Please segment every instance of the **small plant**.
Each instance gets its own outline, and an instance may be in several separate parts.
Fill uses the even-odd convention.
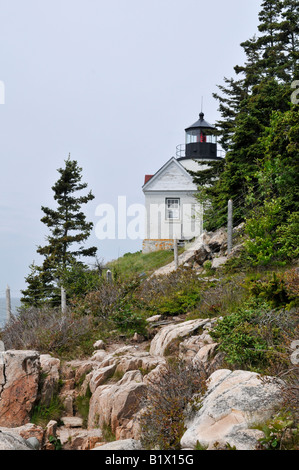
[[[297,429],[293,428],[294,421],[288,416],[283,416],[278,414],[268,423],[264,425],[261,429],[264,433],[264,437],[258,440],[262,447],[267,450],[281,450],[287,447],[296,437],[298,438],[299,431],[298,427]]]
[[[112,442],[116,440],[116,438],[115,434],[112,430],[111,425],[107,423],[103,423],[102,428],[102,432],[103,438],[105,442]]]
[[[62,444],[59,438],[58,438],[54,436],[50,435],[49,438],[49,442],[53,445],[55,450],[62,450]]]
[[[133,335],[136,332],[142,335],[146,335],[147,332],[146,327],[147,326],[145,318],[140,314],[134,311],[134,308],[128,303],[121,303],[111,317],[111,319],[116,327],[120,332],[124,333],[129,336]]]
[[[45,427],[50,420],[54,420],[59,422],[61,417],[64,410],[63,406],[58,396],[53,396],[49,406],[39,404],[34,408],[33,413],[31,418],[31,422],[39,426]]]
[[[197,441],[195,446],[194,449],[194,450],[198,450],[203,451],[201,450],[206,450],[208,449],[208,445],[203,445],[198,441]]]
[[[85,395],[80,395],[76,398],[75,403],[75,405],[79,413],[83,420],[83,427],[87,427],[87,423],[89,411],[89,406],[91,395],[92,395],[88,384]]]
[[[214,274],[214,270],[212,268],[212,262],[209,260],[208,260],[204,262],[203,265],[204,268],[206,273],[208,276],[212,276]]]

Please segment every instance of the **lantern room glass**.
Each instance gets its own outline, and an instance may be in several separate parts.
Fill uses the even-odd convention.
[[[186,144],[195,143],[217,143],[217,139],[215,135],[210,135],[203,129],[195,129],[186,132]]]

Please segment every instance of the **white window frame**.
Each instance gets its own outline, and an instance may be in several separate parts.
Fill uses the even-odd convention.
[[[169,197],[165,199],[165,216],[167,221],[179,221],[181,217],[180,216],[180,198],[173,197]],[[173,217],[174,216],[170,217],[170,211],[177,211],[177,216]],[[175,204],[178,206],[176,207],[171,207],[170,204]]]

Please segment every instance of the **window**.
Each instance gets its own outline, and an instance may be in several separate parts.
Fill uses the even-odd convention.
[[[180,199],[176,198],[166,198],[166,219],[175,220],[179,220],[180,218]]]

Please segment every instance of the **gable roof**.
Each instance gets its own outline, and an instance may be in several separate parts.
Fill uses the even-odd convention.
[[[142,188],[143,191],[152,191],[166,190],[181,191],[193,191],[197,190],[197,186],[195,185],[191,176],[181,163],[174,157],[173,157],[165,163],[149,180],[145,182]],[[162,186],[158,187],[160,182]]]

